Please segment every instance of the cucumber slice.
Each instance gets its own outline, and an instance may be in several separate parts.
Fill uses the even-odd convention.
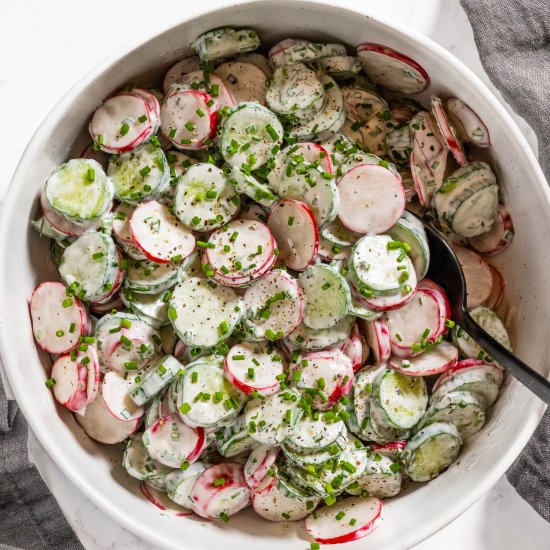
[[[389,421],[389,427],[395,427],[399,429],[408,429],[414,427],[424,415],[428,401],[428,393],[425,381],[422,377],[412,377],[390,370],[386,370],[375,380],[373,391],[376,407],[383,411],[381,417]]]
[[[393,162],[399,166],[408,166],[410,161],[410,155],[412,150],[413,144],[409,123],[408,121],[388,131],[386,135],[386,143],[389,156]]]
[[[383,314],[379,311],[375,311],[367,307],[358,292],[352,284],[350,284],[351,298],[352,298],[351,302],[349,306],[349,313],[356,317],[370,321],[377,319]]]
[[[181,270],[181,265],[170,263],[161,264],[147,260],[131,261],[126,270],[126,275],[124,283],[125,287],[137,293],[154,295],[165,292],[176,284],[179,278]]]
[[[263,206],[270,208],[277,199],[277,197],[268,186],[259,182],[252,175],[248,175],[238,168],[234,166],[231,171],[229,180],[238,192],[246,195]]]
[[[216,444],[218,450],[222,456],[229,458],[249,453],[254,448],[257,446],[257,441],[250,437],[243,415],[239,415],[234,422],[217,433]]]
[[[162,391],[179,373],[183,372],[183,367],[179,361],[171,355],[167,355],[156,359],[140,376],[140,382],[135,381],[134,385],[128,389],[128,393],[134,402],[138,405],[142,405],[152,399]]]
[[[353,326],[355,320],[353,315],[348,315],[338,322],[339,323],[332,328],[315,330],[309,329],[302,323],[291,333],[288,336],[288,340],[293,347],[305,350],[318,350],[331,347],[344,341],[348,336]]]
[[[453,424],[457,429],[463,442],[472,435],[482,429],[486,419],[485,412],[485,406],[483,402],[475,393],[467,391],[454,391],[445,394],[437,401],[431,404],[418,426],[419,429],[434,422],[447,422]]]
[[[279,149],[283,136],[283,128],[277,116],[268,109],[255,102],[242,102],[230,111],[223,123],[219,139],[219,149],[225,160],[230,166],[249,170],[258,168],[273,158]]]
[[[245,28],[238,30],[228,27],[218,29],[209,31],[198,36],[190,45],[198,54],[202,61],[212,61],[235,56],[239,54],[254,51],[260,46],[260,41],[255,30]]]
[[[145,199],[155,199],[160,197],[168,187],[170,176],[168,163],[162,149],[151,144],[146,144],[130,152],[121,154],[117,157],[111,157],[108,168],[108,174],[114,184],[114,195],[118,200],[134,204],[138,203]]]
[[[385,296],[398,294],[407,282],[409,274],[414,268],[411,262],[397,242],[387,235],[367,235],[358,241],[352,249],[348,265],[350,269],[350,276],[357,287],[370,295]]]
[[[296,452],[313,452],[325,449],[341,439],[347,436],[344,422],[341,420],[334,422],[329,422],[325,421],[321,413],[314,420],[311,416],[303,417],[296,426],[293,433],[284,443],[286,449],[290,449]]]
[[[400,464],[387,456],[377,454],[370,456],[364,473],[352,487],[347,487],[346,492],[350,494],[360,496],[365,490],[370,497],[389,498],[396,496],[401,491],[402,477],[400,470]]]
[[[85,223],[100,219],[111,207],[114,191],[112,183],[107,177],[101,165],[96,161],[89,159],[72,159],[66,163],[62,164],[55,169],[46,181],[44,191],[48,203],[53,209],[64,217],[76,223]]]
[[[146,294],[135,292],[126,287],[120,294],[124,304],[140,317],[152,325],[161,326],[169,324],[168,311],[168,301],[171,293],[167,291],[157,294]]]
[[[331,460],[337,460],[342,454],[346,447],[347,440],[347,436],[342,436],[327,448],[314,451],[296,451],[288,447],[283,443],[282,448],[289,463],[296,467],[306,469],[309,467],[319,467]]]
[[[209,427],[214,426],[235,416],[242,406],[246,398],[245,394],[233,386],[224,376],[223,369],[201,359],[187,367],[178,387],[178,409],[186,423],[193,426]]]
[[[290,521],[297,521],[309,516],[319,503],[319,499],[314,499],[302,501],[290,496],[276,485],[265,495],[261,494],[254,494],[252,504],[254,511],[261,517],[266,520],[275,522]]]
[[[449,423],[436,422],[425,427],[409,440],[401,458],[406,472],[413,481],[428,481],[438,476],[441,472],[449,467],[457,459],[462,442],[455,426]]]
[[[83,235],[65,249],[59,268],[60,275],[66,283],[78,297],[84,300],[94,302],[102,301],[110,294],[116,292],[118,284],[117,279],[121,271],[117,249],[111,237],[102,233],[91,232]]]
[[[144,426],[146,430],[148,428],[162,417],[161,406],[162,400],[164,396],[164,393],[159,393],[150,401],[147,407],[144,417]]]
[[[163,477],[170,473],[172,469],[153,460],[150,456],[142,440],[142,433],[137,433],[130,438],[124,452],[122,463],[129,475],[139,480],[151,480],[157,477]]]
[[[281,41],[271,48],[268,54],[270,60],[275,66],[290,65],[300,62],[310,62],[321,58],[333,56],[346,56],[346,47],[340,44],[326,43],[312,43],[305,40],[289,38]]]
[[[190,497],[191,491],[194,484],[197,479],[208,467],[202,462],[198,461],[191,464],[184,470],[180,469],[174,470],[166,476],[166,491],[169,498],[181,506],[191,509],[193,503]]]
[[[190,277],[185,279],[174,288],[170,302],[169,317],[176,333],[185,344],[195,347],[211,347],[228,338],[240,320],[243,308],[242,301],[234,291],[230,288],[219,285],[213,288],[206,280],[196,277]]]
[[[266,96],[267,105],[276,113],[284,117],[295,117],[299,119],[306,119],[321,108],[325,95],[325,90],[323,83],[319,81],[315,72],[302,63],[296,63],[290,66],[278,67],[273,73]]]
[[[284,461],[283,463],[278,466],[276,487],[284,496],[297,501],[306,503],[309,502],[319,502],[319,497],[311,489],[295,480],[298,478],[292,474],[294,468]],[[313,511],[314,506],[310,507]]]
[[[335,218],[332,222],[323,228],[320,232],[321,236],[332,244],[342,247],[346,247],[353,246],[358,241],[361,236],[350,231],[341,224],[339,218]]]
[[[404,211],[401,217],[392,228],[390,228],[387,232],[394,240],[404,242],[408,244],[410,248],[409,255],[416,271],[418,280],[423,279],[428,271],[430,259],[430,251],[425,230],[421,222],[408,212]]]
[[[338,56],[329,56],[318,59],[316,63],[327,73],[336,80],[345,80],[352,78],[360,72],[361,72],[362,66],[360,61],[357,57],[344,55]]]
[[[321,264],[315,264],[304,271],[299,278],[299,282],[304,292],[305,305],[304,309],[303,322],[307,327],[314,330],[331,328],[336,325],[348,314],[351,297],[350,289],[345,279],[334,269],[329,266]]]
[[[213,164],[207,163],[199,163],[190,167],[184,175],[179,178],[175,198],[175,213],[182,223],[191,229],[198,231],[207,231],[220,227],[229,221],[235,214],[240,204],[240,200],[234,188],[229,183],[223,172]]]

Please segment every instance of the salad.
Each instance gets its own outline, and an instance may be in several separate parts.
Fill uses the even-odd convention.
[[[112,94],[90,116],[89,131],[93,143],[80,155],[55,168],[45,181],[40,200],[42,216],[31,224],[50,241],[50,254],[62,281],[41,282],[29,300],[35,343],[53,357],[47,385],[58,402],[72,412],[88,436],[102,444],[120,445],[122,464],[154,505],[177,516],[195,515],[225,522],[247,506],[267,521],[304,521],[313,547],[363,538],[381,523],[383,502],[399,494],[404,482],[427,482],[454,464],[466,439],[481,430],[503,382],[503,369],[452,321],[445,291],[426,277],[431,255],[421,217],[431,220],[453,245],[466,275],[469,310],[478,323],[505,346],[511,347],[506,327],[496,312],[505,291],[502,276],[485,258],[507,248],[514,234],[512,218],[500,198],[497,176],[478,153],[491,145],[489,131],[478,115],[460,99],[432,97],[425,106],[413,98],[431,83],[424,68],[404,54],[378,44],[360,44],[351,55],[348,46],[288,38],[259,54],[260,40],[255,30],[224,28],[202,34],[190,45],[197,53],[177,61],[165,74],[161,89],[129,86]]]

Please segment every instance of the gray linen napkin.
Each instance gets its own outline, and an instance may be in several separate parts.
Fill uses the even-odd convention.
[[[82,546],[64,517],[55,499],[49,491],[35,467],[28,461],[27,444],[28,426],[15,401],[7,399],[2,380],[0,375],[0,550],[13,550],[17,549],[34,550],[80,550]]]
[[[550,182],[550,0],[460,0],[470,20],[482,63],[489,77],[515,111],[531,125],[538,137],[540,163],[547,178]],[[546,520],[550,522],[550,409],[548,409],[531,440],[507,473],[508,479],[522,497]]]

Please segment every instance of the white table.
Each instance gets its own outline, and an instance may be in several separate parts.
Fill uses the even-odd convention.
[[[2,169],[0,180],[0,202],[4,195],[19,158],[36,128],[57,100],[80,78],[105,56],[141,32],[167,20],[175,20],[194,10],[192,1],[148,0],[95,0],[91,2],[80,0],[27,0],[23,2],[3,0],[0,4],[0,20],[4,22],[0,39],[1,63],[0,70],[0,100],[3,130],[0,134]],[[416,550],[464,550],[513,550],[527,546],[531,550],[547,550],[550,537],[550,526],[529,507],[504,478],[467,512],[433,537],[418,546]],[[31,434],[29,438],[30,456],[58,500],[67,518],[85,547],[90,550],[110,548],[153,549],[150,545],[138,539],[108,518],[89,501],[60,471]],[[386,0],[378,4],[378,13],[404,22],[438,42],[464,61],[485,81],[489,82],[480,64],[469,23],[457,0]],[[535,149],[537,143],[530,128],[518,116],[518,122]],[[201,5],[216,5],[220,0],[201,0]]]

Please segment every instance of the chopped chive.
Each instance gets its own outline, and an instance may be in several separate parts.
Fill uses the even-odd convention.
[[[213,485],[216,487],[218,487],[222,485],[227,482],[226,481],[225,478],[221,477],[214,480]]]
[[[65,333],[64,332],[64,331],[60,329],[61,330],[57,330],[55,334],[56,334],[57,337],[63,337]]]
[[[125,135],[128,133],[129,129],[129,125],[125,122],[124,122],[121,127],[120,131],[120,135],[124,136]]]
[[[219,326],[219,330],[220,334],[224,335],[228,333],[229,329],[228,324],[226,321],[223,321]]]
[[[288,226],[293,226],[294,222],[294,216],[289,216],[287,222]]]
[[[191,405],[189,403],[185,402],[179,407],[179,411],[183,414],[184,414],[188,413],[191,409]]]

